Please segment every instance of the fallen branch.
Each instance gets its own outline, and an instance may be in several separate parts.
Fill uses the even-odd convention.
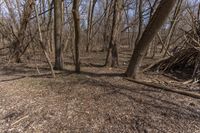
[[[25,119],[26,119],[30,116],[27,115],[21,118],[15,122],[10,125],[13,126],[17,124]]]
[[[158,89],[167,91],[172,92],[183,95],[198,99],[200,99],[200,94],[199,94],[192,92],[181,90],[174,88],[168,88],[170,87],[160,85],[155,83],[142,81],[137,80],[129,78],[123,78],[129,81],[134,82],[138,84],[139,84],[151,87],[156,88]]]
[[[159,63],[166,60],[167,59],[171,57],[166,57],[158,60],[154,63],[143,69],[142,72],[146,72],[147,71],[154,66]]]

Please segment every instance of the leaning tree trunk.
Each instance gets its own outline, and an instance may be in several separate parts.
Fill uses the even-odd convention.
[[[55,64],[54,69],[57,70],[62,70],[63,68],[64,63],[63,62],[63,52],[62,37],[62,26],[63,28],[62,19],[62,4],[63,0],[54,0],[54,32],[55,48]]]
[[[111,35],[109,45],[109,47],[106,59],[105,65],[108,66],[108,65],[112,67],[114,67],[118,65],[118,50],[117,45],[119,42],[121,30],[120,31],[122,19],[122,13],[123,9],[122,4],[123,6],[122,0],[115,0],[114,3],[113,7],[114,7],[112,24]]]
[[[38,13],[36,4],[35,6],[35,10],[36,18],[38,29],[39,35],[39,39],[40,45],[44,54],[49,66],[50,67],[53,78],[55,78],[55,74],[53,68],[53,64],[52,66],[51,60],[48,54],[45,46],[43,40],[43,38],[40,26],[40,22]]]
[[[75,51],[75,71],[76,73],[80,73],[80,63],[79,52],[80,36],[80,23],[79,8],[79,2],[81,1],[77,0],[74,0],[73,3],[72,11],[74,23],[74,29],[75,35],[74,39]]]
[[[168,34],[167,35],[165,42],[165,44],[164,44],[166,47],[163,57],[166,57],[168,51],[170,47],[170,43],[174,34],[174,30],[176,29],[176,25],[178,24],[179,18],[178,16],[180,15],[181,7],[181,6],[183,2],[183,0],[178,0],[177,5],[176,5],[174,14],[172,19],[171,22]]]
[[[165,21],[167,17],[172,9],[174,5],[177,0],[162,0],[159,5],[157,9],[152,17],[149,22],[141,38],[138,42],[138,43],[135,48],[131,59],[127,70],[126,72],[127,76],[134,78],[137,78],[142,61],[149,46],[154,37],[161,27]]]

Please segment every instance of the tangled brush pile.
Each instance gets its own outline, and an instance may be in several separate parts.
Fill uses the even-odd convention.
[[[193,19],[192,24],[192,29],[189,31],[184,31],[184,40],[185,44],[184,47],[179,50],[171,56],[158,62],[153,65],[150,66],[148,70],[152,71],[163,72],[167,72],[172,73],[177,75],[177,71],[179,75],[187,75],[187,78],[189,78],[196,82],[200,80],[200,21],[196,19],[192,16]]]

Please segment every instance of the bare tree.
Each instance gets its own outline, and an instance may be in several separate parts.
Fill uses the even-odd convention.
[[[117,44],[119,44],[121,29],[120,31],[121,27],[122,17],[123,5],[123,1],[121,0],[115,0],[113,4],[113,9],[112,24],[111,35],[110,39],[108,52],[107,54],[106,61],[105,65],[111,65],[109,66],[113,67],[119,64],[118,61],[118,48]]]
[[[63,62],[63,52],[62,35],[62,28],[63,23],[62,20],[63,22],[62,15],[63,17],[62,12],[63,14],[62,9],[62,4],[63,0],[54,0],[54,32],[55,48],[55,64],[54,69],[58,70],[62,70],[63,68],[64,63]]]
[[[30,0],[26,1],[24,8],[23,16],[22,16],[20,24],[20,28],[16,36],[15,35],[15,39],[12,44],[13,46],[14,52],[13,56],[15,57],[15,61],[18,63],[22,61],[21,60],[20,58],[23,53],[22,54],[23,49],[22,51],[22,45],[25,38],[25,34],[27,26],[31,16],[32,11],[34,7],[34,0]]]
[[[143,5],[143,1],[142,0],[138,0],[138,9],[139,19],[138,32],[135,43],[135,46],[137,44],[140,38],[142,33],[143,21],[143,10],[142,9]]]
[[[166,56],[170,46],[170,43],[174,33],[174,31],[176,28],[176,26],[178,22],[180,19],[179,17],[182,3],[183,3],[183,0],[178,0],[177,4],[176,5],[172,20],[171,21],[169,31],[165,40],[165,44],[164,44],[166,48],[164,54],[164,58]]]
[[[93,20],[94,8],[97,1],[98,0],[90,0],[88,10],[88,19],[87,24],[88,22],[87,31],[87,39],[86,52],[89,52],[90,50],[90,46],[92,43],[92,34],[93,24]]]
[[[162,25],[165,21],[168,15],[172,9],[176,1],[177,0],[162,0],[159,5],[157,9],[149,22],[149,23],[146,28],[141,38],[135,48],[130,62],[128,68],[126,72],[127,76],[134,78],[137,78],[141,64],[146,52],[148,47],[149,47],[150,43],[153,39],[157,32],[158,32]]]
[[[53,64],[52,66],[51,60],[48,54],[45,46],[43,41],[43,37],[41,31],[39,18],[38,13],[36,5],[35,7],[36,19],[38,27],[39,35],[39,39],[40,45],[44,54],[49,66],[50,67],[53,78],[55,78],[55,74],[53,68]]]
[[[74,23],[74,30],[75,34],[74,41],[75,45],[74,43],[75,47],[75,71],[78,73],[80,73],[80,63],[79,52],[80,36],[80,23],[79,8],[79,2],[81,1],[77,0],[74,0],[73,3],[72,11]]]

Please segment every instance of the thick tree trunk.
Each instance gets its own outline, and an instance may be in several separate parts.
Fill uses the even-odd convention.
[[[62,29],[63,25],[62,20],[62,4],[63,0],[54,0],[54,32],[55,48],[55,64],[54,69],[57,70],[62,70],[63,68],[64,63],[63,62],[63,52],[62,37]]]
[[[74,30],[75,34],[74,41],[75,45],[74,43],[75,47],[75,71],[76,73],[80,73],[80,63],[79,52],[80,36],[80,23],[79,8],[79,0],[74,0],[73,3],[72,11],[74,23]]]
[[[154,37],[161,27],[165,21],[167,17],[172,9],[174,5],[177,0],[162,0],[159,5],[157,9],[149,22],[149,23],[146,28],[141,38],[135,48],[130,62],[128,68],[126,72],[127,76],[134,78],[137,78],[142,61],[149,46]]]

